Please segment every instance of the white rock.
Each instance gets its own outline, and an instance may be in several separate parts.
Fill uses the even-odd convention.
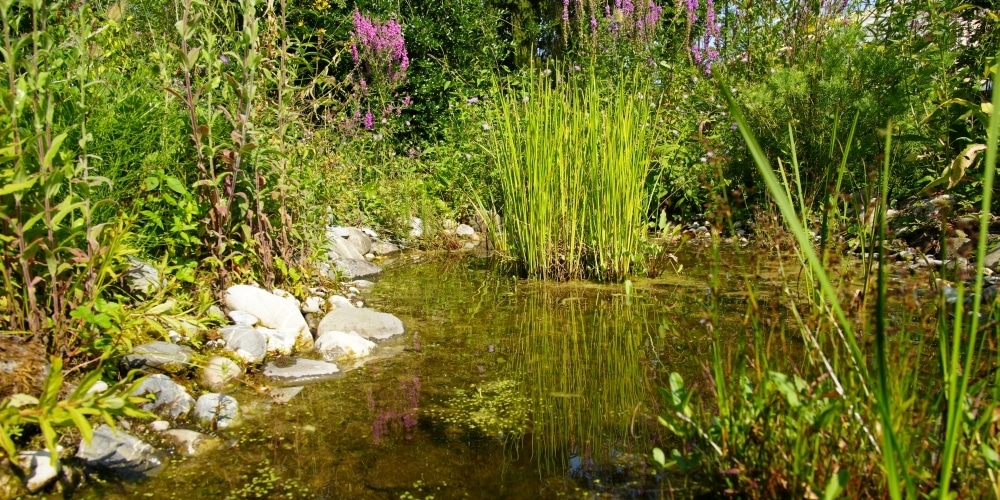
[[[256,327],[256,330],[263,335],[266,341],[266,349],[268,353],[283,355],[290,355],[294,350],[296,341],[296,337],[290,334],[277,330],[264,327]]]
[[[474,229],[470,226],[465,224],[459,224],[455,229],[455,234],[459,236],[471,236],[476,234]]]
[[[109,386],[107,383],[102,380],[99,380],[93,384],[90,389],[87,390],[87,394],[97,394],[102,393],[108,390]]]
[[[267,341],[264,335],[259,332],[255,328],[243,325],[234,325],[224,327],[219,329],[219,333],[225,342],[225,348],[234,352],[244,361],[251,365],[259,363],[263,360],[267,352]]]
[[[411,225],[410,236],[415,238],[419,238],[423,236],[424,230],[424,225],[422,219],[415,217],[411,217]]]
[[[157,420],[150,423],[149,426],[150,430],[157,432],[162,432],[170,429],[170,422],[163,420]]]
[[[313,337],[299,308],[289,301],[259,288],[246,285],[235,285],[226,290],[225,299],[228,309],[250,312],[258,317],[262,326],[275,329],[295,336],[297,348],[310,349],[313,343]]]
[[[404,333],[404,327],[401,320],[391,314],[379,312],[368,309],[346,308],[341,308],[330,312],[323,319],[318,327],[317,332],[318,337],[330,331],[354,331],[364,338],[372,340],[383,340]]]
[[[297,307],[301,307],[300,301],[291,293],[281,289],[273,289],[271,293],[275,295],[293,303]]]
[[[339,295],[335,295],[328,298],[329,304],[333,309],[342,308],[354,308],[354,305],[345,297]]]
[[[322,297],[316,296],[314,295],[307,298],[305,302],[301,305],[301,311],[304,313],[318,313],[323,312],[321,311],[323,301]]]
[[[236,424],[239,418],[239,409],[237,401],[233,397],[215,393],[205,394],[198,398],[193,413],[195,420],[206,428],[222,430],[230,427]]]
[[[355,286],[353,287],[368,289],[374,287],[375,283],[367,280],[356,280],[351,283]]]
[[[43,489],[53,482],[57,478],[58,472],[48,450],[41,451],[27,451],[18,453],[18,463],[20,467],[25,473],[26,486],[29,492],[35,493]],[[57,446],[57,452],[62,452],[63,446]]]
[[[259,318],[252,314],[247,312],[236,310],[232,310],[229,314],[230,319],[237,325],[254,326],[259,323]]]
[[[323,355],[324,359],[331,361],[343,356],[363,357],[368,356],[376,346],[375,343],[362,337],[356,332],[328,331],[315,340],[315,349]]]
[[[360,290],[356,287],[352,286],[347,290],[351,293],[356,294],[360,293]]]
[[[202,370],[202,384],[212,390],[219,390],[224,387],[227,383],[241,375],[244,369],[235,360],[221,356],[213,356]]]

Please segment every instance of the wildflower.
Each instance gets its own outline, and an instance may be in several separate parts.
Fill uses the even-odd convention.
[[[402,107],[407,107],[411,105],[412,104],[412,100],[410,95],[408,93],[404,98],[402,102]]]
[[[582,68],[578,65],[575,65],[574,68],[575,71],[580,71],[581,69]]]
[[[372,129],[374,124],[373,122],[374,118],[370,110],[368,110],[365,115],[364,118],[364,125],[365,129],[369,129],[370,130]]]
[[[737,123],[735,122],[733,122],[730,127],[732,131],[738,130],[737,129]]]
[[[478,97],[474,96],[467,99],[467,104],[471,105],[479,102],[479,101]]]
[[[225,54],[221,54],[223,55],[220,55],[220,60],[223,64],[228,65],[230,64],[230,60]]]
[[[471,154],[467,153],[465,155],[466,160],[470,160],[471,158]]]
[[[596,31],[598,23],[597,22],[596,18],[592,16],[590,20],[590,24],[591,28],[592,31]]]
[[[490,126],[488,123],[483,123],[482,128],[485,132],[486,131],[490,130],[491,127]]]
[[[408,126],[410,126],[410,121],[406,120],[408,121],[405,121],[405,125]]]
[[[703,156],[703,157],[700,158],[700,160],[702,163],[706,163],[707,162],[707,158]]]

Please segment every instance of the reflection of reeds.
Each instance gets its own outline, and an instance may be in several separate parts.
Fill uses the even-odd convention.
[[[514,376],[522,379],[522,387],[533,408],[532,441],[533,453],[543,471],[562,472],[568,469],[572,456],[582,457],[583,466],[609,464],[613,456],[628,451],[633,442],[643,443],[644,427],[632,422],[649,390],[642,359],[641,343],[646,334],[646,324],[636,318],[622,300],[605,301],[598,298],[596,307],[592,307],[579,297],[557,302],[547,291],[529,296],[525,314],[512,332],[516,348],[511,368]]]

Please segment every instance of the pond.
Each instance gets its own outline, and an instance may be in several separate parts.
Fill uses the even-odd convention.
[[[374,288],[363,297],[368,307],[398,315],[407,327],[406,335],[380,345],[381,354],[335,380],[308,386],[288,403],[280,406],[248,384],[235,393],[246,415],[242,427],[221,436],[225,442],[213,451],[194,458],[175,457],[159,477],[142,483],[91,485],[84,496],[166,498],[541,498],[583,494],[622,497],[658,497],[671,481],[648,464],[652,446],[671,446],[670,437],[656,419],[662,410],[659,390],[672,370],[705,388],[713,334],[740,338],[745,305],[742,279],[726,276],[733,290],[724,290],[721,315],[714,327],[708,312],[710,255],[694,253],[681,256],[682,272],[669,269],[658,279],[637,279],[633,286],[586,283],[555,284],[516,279],[494,269],[492,261],[477,257],[409,255],[389,266]],[[767,275],[754,264],[742,264],[758,276]],[[759,278],[765,291],[769,280]]]

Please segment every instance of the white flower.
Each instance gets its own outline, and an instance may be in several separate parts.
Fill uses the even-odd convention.
[[[706,157],[702,157],[701,156],[700,161],[704,163],[707,162],[707,158]]]
[[[465,156],[466,159],[469,160],[471,159],[471,154],[466,153]]]
[[[482,127],[484,131],[486,131],[490,130],[491,127],[490,126],[488,123],[483,123]]]

